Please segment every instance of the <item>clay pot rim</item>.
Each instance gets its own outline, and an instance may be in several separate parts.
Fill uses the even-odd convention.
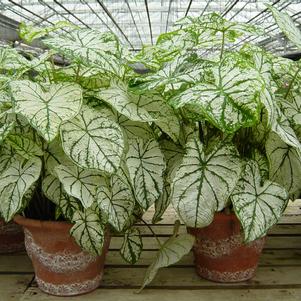
[[[14,220],[14,222],[24,227],[37,228],[49,229],[56,230],[63,230],[70,229],[74,225],[70,223],[65,221],[46,221],[28,218],[25,217],[21,215],[15,215]]]

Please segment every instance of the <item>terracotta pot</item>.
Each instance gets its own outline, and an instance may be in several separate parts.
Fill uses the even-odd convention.
[[[25,235],[25,244],[27,252],[32,261],[35,273],[35,278],[40,289],[48,294],[62,296],[67,296],[84,294],[94,290],[99,286],[102,278],[104,267],[105,257],[108,250],[110,239],[109,233],[106,235],[103,251],[101,256],[95,256],[83,251],[69,234],[72,224],[66,222],[48,221],[42,221],[30,219],[20,216],[15,216],[15,222],[23,226]]]
[[[13,222],[5,223],[4,220],[0,219],[0,254],[17,252],[26,250],[25,249],[24,242],[24,233],[22,227],[21,227]]]
[[[251,278],[254,276],[263,247],[265,242],[265,238],[259,239],[248,244],[243,244],[243,235],[240,222],[234,214],[227,215],[223,213],[216,213],[213,221],[208,227],[202,228],[187,228],[188,232],[196,237],[196,241],[193,250],[195,259],[196,271],[201,277],[218,282],[240,282]]]

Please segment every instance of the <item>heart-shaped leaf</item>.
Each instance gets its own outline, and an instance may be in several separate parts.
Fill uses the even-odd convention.
[[[7,222],[11,220],[16,213],[22,208],[23,204],[23,198],[26,193],[30,188],[35,181],[39,178],[42,164],[39,158],[35,157],[27,161],[21,158],[17,159],[10,163],[7,169],[1,174],[0,179],[0,200],[1,198],[0,207],[1,215]]]
[[[277,223],[285,208],[288,200],[288,195],[286,191],[282,186],[267,180],[262,185],[262,181],[258,164],[254,161],[248,161],[242,176],[233,192],[231,196],[232,202],[235,212],[241,223],[244,231],[245,241],[249,242],[259,238],[265,236],[270,227]]]
[[[127,262],[131,264],[134,264],[139,260],[143,247],[142,239],[139,230],[136,228],[131,228],[124,234],[124,238],[120,251],[120,253],[123,259]]]
[[[104,184],[104,179],[102,175],[95,171],[91,170],[83,169],[75,165],[58,165],[55,169],[58,178],[63,185],[64,189],[69,195],[74,197],[80,200],[84,208],[89,208],[93,203],[95,199],[96,195],[96,191],[97,187]]]
[[[107,215],[108,221],[117,231],[121,232],[127,223],[130,218],[135,206],[135,200],[133,200],[131,192],[127,185],[122,182],[117,175],[112,175],[110,179],[103,184],[99,186],[97,190],[97,194],[96,198],[99,206],[103,213]]]
[[[157,142],[153,139],[146,141],[139,138],[129,141],[129,149],[126,158],[126,165],[128,166],[130,178],[133,186],[136,199],[142,208],[147,209],[160,197],[163,189],[163,174],[165,167],[164,157]]]
[[[26,80],[22,80],[18,81],[12,81],[10,85],[15,111],[25,117],[32,127],[36,129],[45,140],[50,141],[54,139],[57,136],[59,128],[62,122],[73,118],[80,111],[82,100],[82,92],[80,86],[74,83],[54,84],[41,84]]]
[[[175,177],[172,183],[172,189],[171,198],[173,205],[179,216],[186,225],[192,227],[204,227],[210,224],[213,219],[215,211],[220,211],[226,206],[230,195],[236,184],[239,178],[241,170],[241,165],[239,155],[234,145],[225,143],[220,143],[208,154],[206,154],[203,146],[195,136],[187,142],[186,149],[186,153],[181,164],[176,172]]]
[[[85,250],[93,254],[97,255],[101,255],[103,247],[104,241],[105,232],[104,231],[104,227],[100,218],[93,209],[87,209],[84,211],[76,211],[73,216],[74,225],[71,229],[71,234],[74,238],[77,243]]]
[[[94,169],[105,171],[109,173],[116,171],[120,163],[122,152],[123,154],[123,135],[119,125],[108,117],[104,111],[94,109],[84,106],[82,111],[74,119],[64,123],[61,127],[61,133],[62,143],[65,153],[78,165],[83,168]]]

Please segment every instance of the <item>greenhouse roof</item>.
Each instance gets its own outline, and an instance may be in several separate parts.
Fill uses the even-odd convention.
[[[254,0],[250,1],[240,0],[224,0],[214,1],[206,0],[127,0],[64,0],[60,1],[54,0],[0,0],[0,40],[14,40],[12,32],[16,33],[20,21],[41,26],[47,26],[61,20],[67,20],[74,24],[103,31],[112,30],[126,44],[132,49],[140,49],[142,44],[154,44],[158,35],[170,30],[174,21],[185,16],[197,16],[212,12],[218,12],[230,20],[259,25],[265,29],[266,35],[259,37],[246,37],[240,42],[249,41],[254,41],[268,49],[281,54],[295,51],[293,47],[281,33],[265,4],[271,4],[281,11],[285,11],[291,16],[298,26],[301,26],[301,0],[293,1],[287,1],[275,0],[271,1],[263,0]]]

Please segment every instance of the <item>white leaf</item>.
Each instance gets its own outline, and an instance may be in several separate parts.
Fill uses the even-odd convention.
[[[95,171],[91,170],[83,169],[75,165],[58,165],[55,169],[58,178],[63,185],[64,189],[69,195],[74,197],[80,200],[84,208],[89,208],[93,203],[95,199],[96,195],[96,190],[99,185],[104,185],[104,179],[102,175]]]
[[[64,123],[61,127],[61,135],[63,148],[66,154],[78,165],[83,168],[101,170],[110,173],[116,171],[120,163],[122,152],[123,154],[123,136],[122,131],[117,123],[110,119],[100,110],[92,109],[88,107],[84,106],[82,111],[74,119]]]
[[[73,118],[79,112],[82,101],[82,92],[80,86],[74,83],[52,84],[41,84],[29,81],[30,80],[22,80],[18,81],[12,81],[10,85],[14,106],[16,112],[25,116],[28,121],[40,134],[45,140],[50,141],[54,139],[57,136],[59,128],[62,122]]]
[[[169,266],[177,262],[185,255],[190,251],[193,245],[195,240],[193,236],[189,234],[181,234],[178,236],[169,238],[163,245],[158,252],[155,259],[152,263],[147,269],[141,290],[152,281],[160,268]]]
[[[241,170],[241,165],[239,155],[234,145],[225,143],[217,144],[213,150],[207,155],[202,145],[196,137],[189,140],[186,146],[186,153],[181,164],[178,169],[172,184],[171,198],[173,205],[179,216],[187,226],[194,227],[204,227],[210,224],[213,219],[215,211],[220,211],[227,205],[228,199],[239,178]]]
[[[99,217],[95,212],[96,211],[87,208],[84,212],[76,211],[73,216],[73,220],[74,224],[70,231],[76,242],[85,250],[93,254],[97,255],[101,255],[103,247],[105,234],[104,231],[104,227]]]
[[[136,199],[142,208],[147,209],[160,197],[163,189],[163,174],[165,167],[164,157],[157,142],[153,139],[146,141],[142,139],[132,139],[129,143],[129,150],[126,157],[126,161],[129,171],[130,178],[134,188]]]
[[[137,228],[134,228],[130,229],[125,233],[123,242],[120,251],[120,253],[123,259],[127,262],[131,264],[135,264],[139,259],[143,248],[142,238],[141,237],[140,232]]]
[[[2,217],[7,221],[11,220],[16,213],[22,208],[23,203],[22,203],[24,195],[25,195],[32,185],[39,177],[41,169],[41,160],[36,157],[27,161],[23,159],[15,160],[11,162],[6,170],[1,174],[0,179],[0,209]]]
[[[267,180],[262,185],[262,181],[258,165],[255,161],[249,161],[246,165],[245,170],[242,176],[233,192],[231,197],[233,206],[236,214],[241,222],[244,231],[245,241],[249,242],[259,238],[265,236],[269,228],[275,224],[276,224],[283,212],[287,204],[288,196],[287,192],[282,186]]]

